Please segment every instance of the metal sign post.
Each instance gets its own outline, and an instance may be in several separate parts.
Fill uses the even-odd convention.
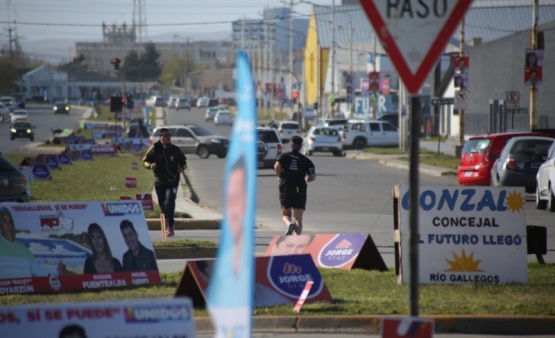
[[[410,3],[395,1],[369,0],[361,0],[360,2],[368,17],[404,84],[412,96],[410,101],[411,139],[409,180],[410,184],[410,280],[409,296],[410,304],[410,316],[418,317],[418,211],[419,207],[418,200],[419,192],[418,169],[419,162],[418,158],[419,148],[420,118],[421,112],[419,91],[426,78],[444,50],[447,43],[452,36],[456,28],[470,6],[472,0],[452,0],[439,2],[433,8],[421,2]]]

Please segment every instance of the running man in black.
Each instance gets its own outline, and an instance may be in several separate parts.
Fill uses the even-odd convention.
[[[287,231],[284,235],[292,235],[294,231],[297,235],[301,235],[303,229],[302,218],[306,206],[307,190],[307,183],[316,180],[315,166],[311,160],[299,152],[302,147],[303,138],[294,135],[291,139],[291,151],[281,154],[274,166],[279,182],[279,197],[282,213],[282,218],[287,226]]]

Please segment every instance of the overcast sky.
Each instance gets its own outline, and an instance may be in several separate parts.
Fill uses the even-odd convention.
[[[28,41],[43,39],[67,39],[85,41],[97,41],[102,39],[101,24],[131,24],[133,20],[134,0],[0,0],[0,44],[4,45],[8,39],[8,21],[11,28],[16,28],[19,37]],[[146,0],[142,15],[146,17],[148,37],[164,34],[178,34],[184,38],[189,37],[194,38],[196,32],[229,31],[231,36],[231,22],[242,18],[251,19],[260,19],[264,8],[289,6],[291,0]],[[295,17],[306,17],[310,13],[311,5],[294,0]],[[333,0],[312,0],[314,4],[331,5]],[[341,2],[336,0],[337,5]]]

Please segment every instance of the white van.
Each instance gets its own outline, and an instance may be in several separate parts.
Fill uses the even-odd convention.
[[[197,107],[208,107],[210,100],[208,97],[200,97],[197,101]]]

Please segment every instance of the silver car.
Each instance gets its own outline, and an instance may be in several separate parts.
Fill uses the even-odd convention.
[[[527,193],[534,193],[536,190],[536,175],[547,154],[548,149],[554,143],[555,138],[535,136],[522,136],[512,138],[507,142],[500,155],[493,165],[491,172],[491,186],[516,186],[525,187]]]

